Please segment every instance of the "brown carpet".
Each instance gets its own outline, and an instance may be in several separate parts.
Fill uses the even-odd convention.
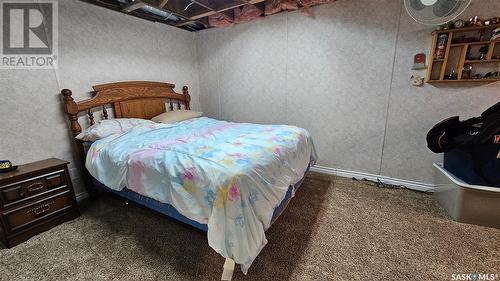
[[[245,277],[238,271],[233,280],[450,280],[453,273],[500,273],[500,230],[454,222],[447,217],[431,195],[405,190],[383,189],[346,179],[313,174],[308,177],[288,208],[267,233],[269,241]],[[220,280],[223,259],[208,247],[204,233],[132,204],[128,205],[113,197],[105,196],[82,207],[82,217],[59,226],[11,249],[0,248],[0,280]]]

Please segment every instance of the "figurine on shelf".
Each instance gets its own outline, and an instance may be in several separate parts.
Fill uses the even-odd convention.
[[[500,24],[500,17],[494,17],[490,19],[489,20],[491,25]]]
[[[484,46],[479,49],[479,58],[477,59],[481,60],[485,60],[487,58],[487,54],[489,49],[489,46]]]
[[[444,80],[457,80],[458,76],[458,75],[455,69],[453,68],[452,67],[450,74],[446,75],[444,78]]]
[[[500,27],[495,29],[494,29],[492,33],[492,35],[490,39],[490,40],[494,41],[492,40],[499,40],[500,38]]]
[[[463,68],[462,75],[461,79],[471,79],[471,73],[473,69],[472,65],[470,64],[465,64]]]
[[[498,17],[494,17],[483,21],[483,25],[486,26],[499,24],[500,22],[500,18]]]
[[[437,48],[435,56],[436,59],[443,59],[445,55],[446,46],[447,42],[448,36],[447,34],[440,34],[438,38]]]
[[[413,74],[410,79],[411,85],[414,86],[418,87],[423,85],[424,83],[424,78],[421,78],[419,74]]]
[[[484,75],[484,78],[489,79],[498,79],[499,75],[500,75],[498,71],[494,71],[496,72],[489,72]]]
[[[454,25],[454,28],[463,28],[465,26],[465,22],[463,20],[459,19],[455,21],[453,25]]]
[[[475,16],[471,18],[470,17],[469,24],[472,26],[483,26],[483,21],[477,16]]]
[[[441,31],[442,30],[446,30],[450,29],[454,27],[454,23],[452,22],[448,22],[440,26]]]

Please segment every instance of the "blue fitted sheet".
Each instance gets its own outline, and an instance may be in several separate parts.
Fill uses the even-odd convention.
[[[126,188],[120,191],[117,191],[109,188],[95,179],[93,179],[95,187],[101,190],[107,191],[117,195],[125,199],[143,206],[153,210],[174,219],[194,227],[207,233],[208,229],[207,224],[202,224],[188,218],[179,213],[174,207],[169,204],[163,203],[151,198],[139,194]],[[291,199],[294,192],[298,190],[306,175],[310,167],[309,165],[302,179],[294,185],[289,187],[285,197],[279,205],[274,209],[272,221],[274,222],[284,210]]]

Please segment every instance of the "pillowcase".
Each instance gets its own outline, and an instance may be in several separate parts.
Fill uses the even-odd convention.
[[[130,130],[134,127],[139,125],[143,125],[156,124],[149,120],[134,118],[117,118],[119,119],[100,120],[96,123],[88,128],[82,131],[76,138],[84,141],[94,141],[111,135],[117,133],[125,133]]]
[[[162,123],[167,123],[169,124],[189,119],[194,118],[201,117],[203,114],[203,112],[199,112],[188,110],[174,110],[176,111],[172,111],[166,112],[152,118],[151,120],[155,122]]]

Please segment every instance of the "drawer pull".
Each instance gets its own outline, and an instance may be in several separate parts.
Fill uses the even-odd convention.
[[[19,191],[19,195],[20,197],[24,197],[26,194],[27,193],[35,192],[40,190],[44,188],[45,187],[45,183],[43,182],[36,182],[24,187],[22,187]]]
[[[27,189],[28,192],[32,192],[37,191],[44,188],[45,186],[45,184],[41,182],[37,182],[35,183],[34,183],[28,186]]]
[[[37,208],[33,211],[35,215],[40,215],[50,210],[50,205],[48,204],[44,204],[46,205],[43,205]]]
[[[43,214],[44,214],[50,210],[51,206],[51,205],[55,203],[56,202],[52,201],[48,203],[47,203],[31,209],[28,211],[26,212],[28,213],[32,212],[35,216],[39,216]]]

